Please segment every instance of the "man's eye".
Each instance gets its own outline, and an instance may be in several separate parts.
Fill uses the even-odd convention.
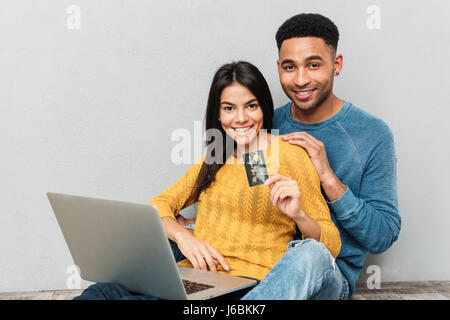
[[[288,65],[283,68],[288,71],[292,71],[294,68],[294,66],[290,65]]]
[[[310,65],[312,69],[317,69],[319,66],[319,64],[315,63],[311,63]]]

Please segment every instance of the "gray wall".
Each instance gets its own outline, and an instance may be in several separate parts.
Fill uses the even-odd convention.
[[[66,289],[67,269],[73,262],[45,194],[50,191],[145,203],[180,177],[189,165],[175,165],[169,158],[175,143],[169,138],[175,129],[184,128],[193,133],[195,122],[203,119],[208,89],[215,70],[223,63],[243,59],[256,64],[267,78],[277,106],[288,102],[279,85],[276,69],[277,53],[274,36],[279,25],[292,15],[302,12],[318,12],[328,16],[338,25],[341,35],[339,50],[344,55],[344,69],[334,85],[336,94],[386,121],[394,131],[398,161],[399,208],[403,221],[400,238],[387,253],[370,257],[367,264],[380,266],[382,281],[434,280],[450,280],[450,251],[448,244],[450,212],[447,200],[450,158],[448,116],[450,116],[448,99],[449,77],[450,1],[423,1],[351,0],[345,1],[255,1],[192,0],[188,1],[72,0],[10,1],[1,2],[0,17],[0,168],[0,291]],[[366,10],[374,4],[380,8],[380,29],[370,29],[372,12]],[[73,11],[67,12],[69,5],[76,5],[81,11],[80,29],[76,29]]]

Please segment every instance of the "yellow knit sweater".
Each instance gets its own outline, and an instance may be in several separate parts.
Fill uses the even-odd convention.
[[[218,272],[262,280],[287,250],[287,245],[295,236],[295,223],[270,202],[270,188],[262,185],[249,187],[244,165],[236,162],[236,158],[230,157],[217,173],[215,180],[210,187],[200,194],[194,236],[210,244],[222,254],[231,270],[227,272],[219,266]],[[321,241],[335,258],[338,254],[341,246],[339,231],[332,222],[327,204],[321,193],[319,178],[308,155],[304,149],[285,142],[279,136],[277,145],[273,143],[264,153],[267,167],[270,176],[277,172],[297,181],[301,192],[300,208],[321,226]],[[157,207],[161,217],[176,217],[180,210],[192,204],[190,197],[202,163],[203,157],[186,171],[185,175],[162,193],[152,199],[149,203]],[[187,259],[178,263],[179,265],[192,266]],[[273,157],[278,153],[278,161]]]

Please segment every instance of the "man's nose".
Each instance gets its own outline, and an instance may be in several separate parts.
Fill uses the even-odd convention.
[[[308,74],[306,70],[300,69],[299,69],[296,74],[296,76],[294,79],[294,84],[299,87],[303,87],[307,85],[310,81],[309,75]]]

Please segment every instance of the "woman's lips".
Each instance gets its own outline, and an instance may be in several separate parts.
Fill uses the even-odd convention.
[[[253,129],[253,125],[244,129],[245,128],[237,128],[237,131],[236,128],[233,128],[234,134],[237,136],[245,136],[249,135],[252,131]]]

